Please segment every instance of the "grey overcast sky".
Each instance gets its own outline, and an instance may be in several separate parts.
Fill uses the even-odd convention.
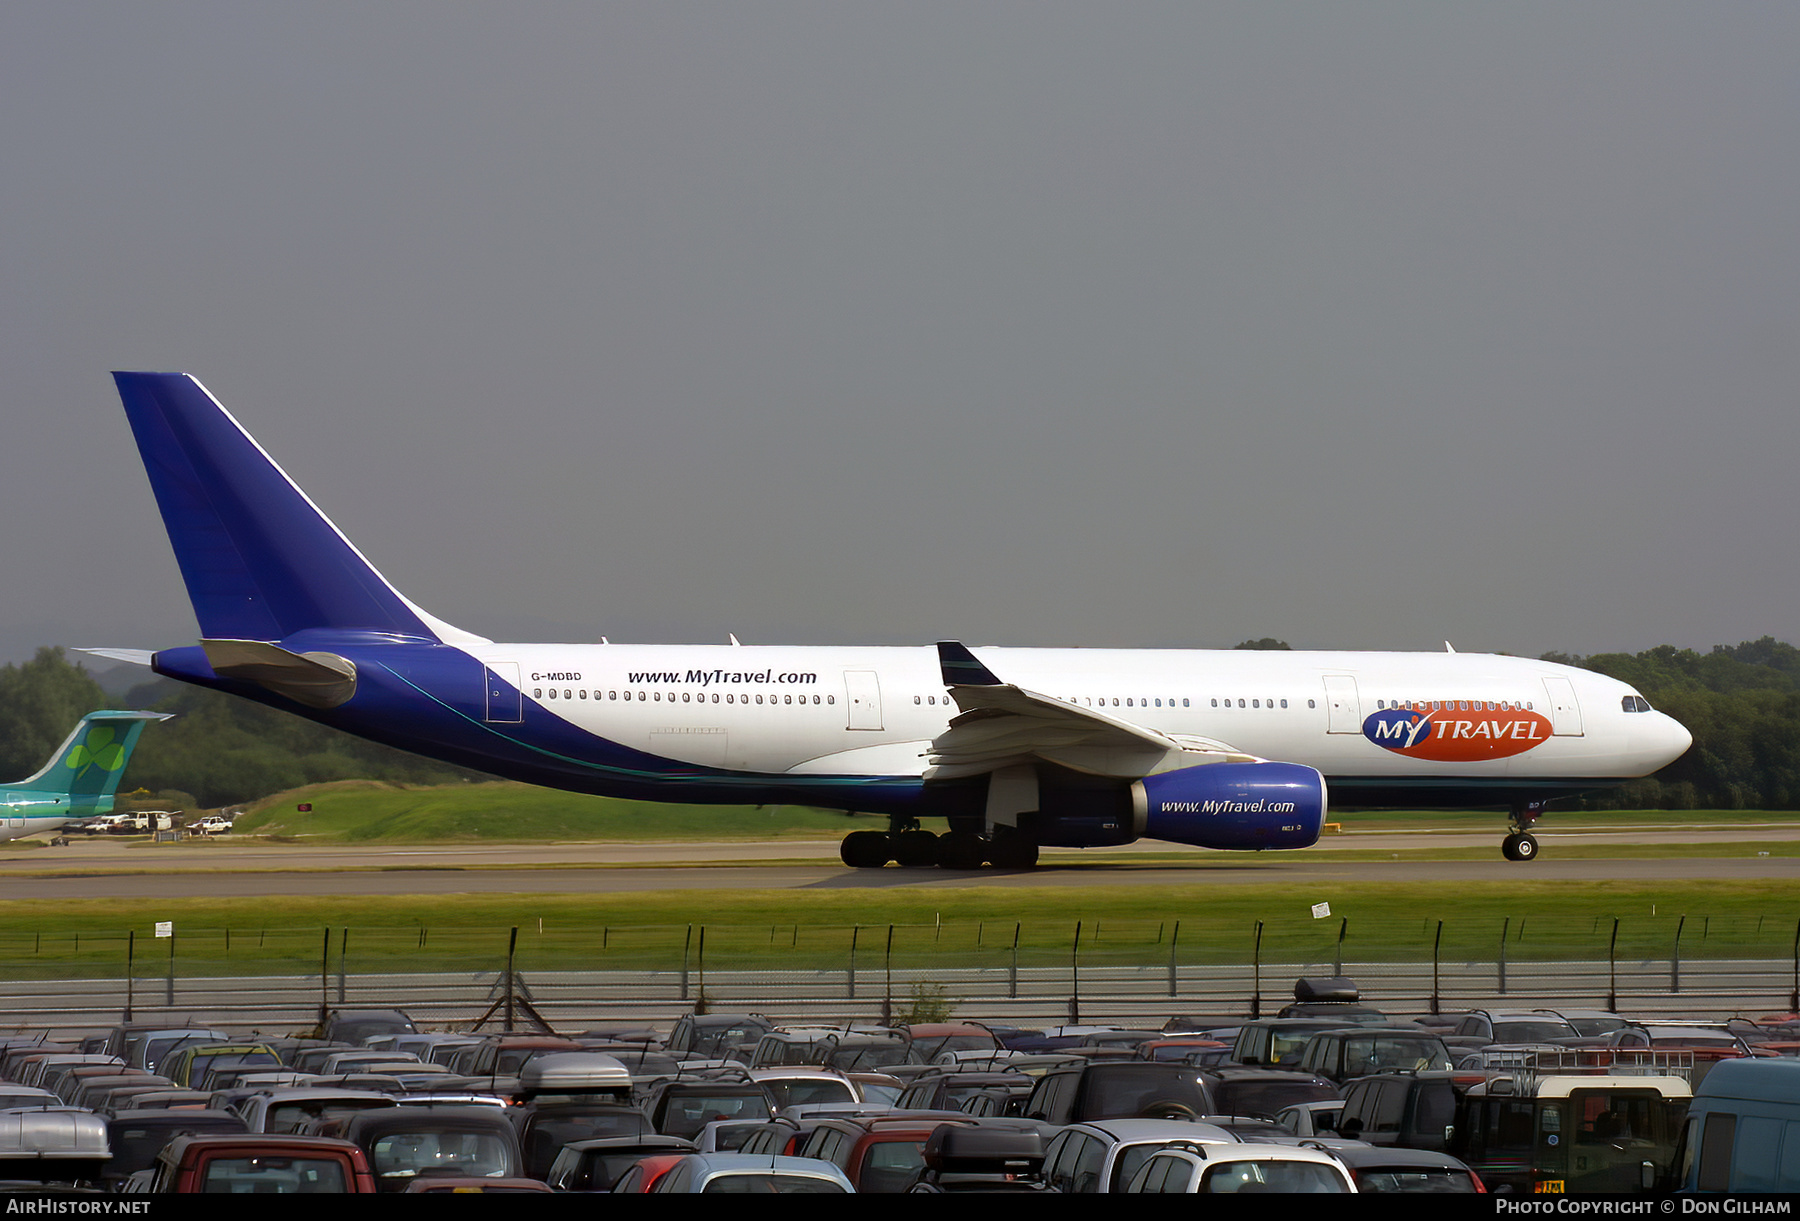
[[[108,373],[118,367],[195,373],[405,594],[440,617],[495,638],[571,640],[1041,644],[1224,646],[1269,634],[1305,647],[1590,652],[1800,638],[1795,464],[1800,434],[1800,4],[932,2],[83,4],[13,0],[0,9],[0,357],[5,371],[0,456],[0,661],[44,644],[166,647],[197,631]]]

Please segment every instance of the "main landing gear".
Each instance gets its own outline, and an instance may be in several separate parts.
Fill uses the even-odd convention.
[[[847,835],[839,848],[842,861],[851,868],[882,868],[891,860],[903,867],[916,868],[934,866],[961,871],[978,870],[988,864],[1004,869],[1030,869],[1037,863],[1039,846],[1034,840],[1008,827],[996,827],[990,837],[971,831],[954,829],[940,836],[919,828],[916,823],[897,826],[888,833],[861,830]]]
[[[1513,832],[1505,837],[1502,844],[1502,855],[1507,861],[1526,862],[1537,859],[1539,844],[1529,830],[1545,810],[1547,802],[1537,801],[1514,807],[1511,817]]]

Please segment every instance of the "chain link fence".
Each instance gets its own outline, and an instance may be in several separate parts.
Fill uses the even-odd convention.
[[[564,1032],[623,1021],[665,1023],[692,1009],[764,1012],[780,1020],[893,1020],[912,1012],[946,1010],[957,1017],[1032,1025],[1079,1020],[1161,1025],[1168,1018],[1268,1016],[1287,1001],[1297,976],[1350,974],[1368,1002],[1396,1014],[1441,1013],[1482,1006],[1607,1008],[1638,1015],[1758,1014],[1800,1008],[1800,923],[1770,917],[1601,919],[1579,928],[1513,921],[1406,921],[1359,928],[1346,921],[1132,921],[1054,924],[960,922],[925,925],[714,925],[481,928],[170,928],[167,936],[46,934],[0,939],[0,1002],[19,1027],[83,1029],[129,1017],[191,1019],[285,1033],[311,1025],[325,1008],[403,1008],[423,1025],[464,1028],[540,1023]]]

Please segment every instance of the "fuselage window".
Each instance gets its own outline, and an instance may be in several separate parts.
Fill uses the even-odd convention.
[[[1288,708],[1288,702],[1285,698],[1280,701],[1280,707],[1284,709]]]
[[[548,690],[548,698],[552,700],[557,698],[557,690],[553,688]]]
[[[763,702],[763,696],[759,693],[755,698],[755,702],[760,706]]]
[[[1241,709],[1246,706],[1245,699],[1239,698],[1237,702],[1237,706]]]
[[[1307,705],[1309,709],[1316,709],[1316,701],[1312,699],[1308,699]]]
[[[918,695],[915,695],[914,700],[915,705],[918,705],[922,703],[922,697]]]
[[[1182,701],[1182,707],[1185,708],[1189,706],[1189,700],[1185,698]]]
[[[1261,708],[1261,701],[1258,699],[1253,699],[1251,702],[1251,706],[1254,708]]]
[[[1215,708],[1218,707],[1219,702],[1217,698],[1213,698],[1211,701],[1211,706]]]
[[[827,705],[835,705],[835,695],[826,696],[826,701]]]
[[[542,699],[542,690],[539,688],[533,688],[533,699]]]

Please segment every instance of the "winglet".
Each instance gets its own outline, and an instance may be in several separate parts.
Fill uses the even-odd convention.
[[[941,641],[937,643],[943,684],[947,686],[1001,686],[1006,685],[972,655],[967,647],[957,641]]]

